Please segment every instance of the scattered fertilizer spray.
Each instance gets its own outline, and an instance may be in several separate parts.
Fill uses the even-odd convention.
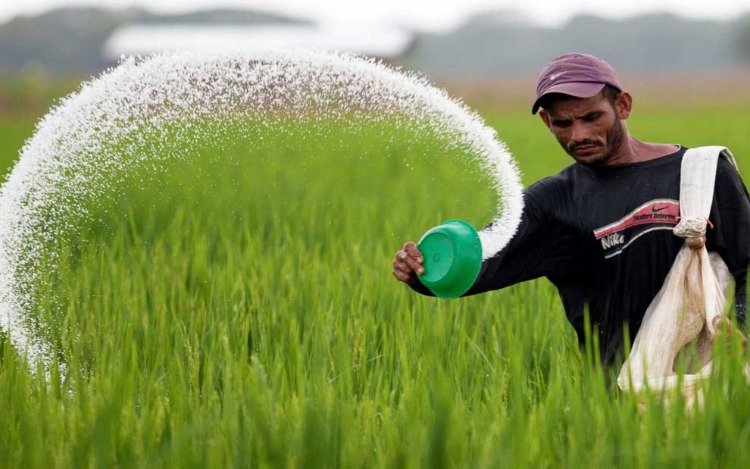
[[[54,256],[43,248],[74,229],[89,214],[81,200],[97,200],[115,179],[138,167],[157,167],[162,159],[182,157],[169,152],[167,135],[190,141],[227,139],[221,123],[255,126],[279,114],[311,116],[318,119],[355,117],[360,113],[388,118],[407,118],[410,127],[438,132],[467,149],[489,175],[497,194],[497,220],[480,233],[483,258],[491,257],[506,245],[514,233],[520,219],[522,200],[518,171],[505,146],[475,113],[420,78],[396,71],[374,61],[347,55],[307,51],[263,52],[246,53],[233,52],[164,54],[143,60],[129,58],[63,101],[40,122],[33,137],[24,146],[20,159],[0,191],[0,331],[6,333],[19,354],[25,356],[32,369],[40,362],[48,371],[55,360],[55,350],[34,325],[30,313],[38,293],[39,267],[45,257]],[[210,133],[198,123],[207,120],[214,123]]]

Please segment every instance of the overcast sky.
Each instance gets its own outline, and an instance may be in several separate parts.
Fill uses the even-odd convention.
[[[0,0],[0,23],[20,14],[34,14],[65,5],[89,5],[118,7],[143,6],[159,11],[184,11],[207,7],[230,6],[240,6],[296,15],[324,21],[339,22],[370,22],[406,26],[423,30],[437,30],[446,29],[454,26],[473,13],[496,9],[514,9],[524,13],[539,23],[550,25],[559,24],[575,14],[589,13],[610,17],[622,17],[645,12],[666,11],[689,17],[697,17],[730,19],[750,10],[750,1],[746,0],[515,0],[282,0],[49,0]]]

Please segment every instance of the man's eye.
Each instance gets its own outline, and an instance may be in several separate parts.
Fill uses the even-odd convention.
[[[594,113],[592,114],[588,114],[583,117],[583,120],[587,122],[591,122],[596,120],[602,115],[599,113]]]

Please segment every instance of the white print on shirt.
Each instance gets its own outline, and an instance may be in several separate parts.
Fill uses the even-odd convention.
[[[610,249],[611,247],[623,244],[625,240],[624,236],[619,233],[613,233],[606,236],[600,240],[602,245],[603,249]]]

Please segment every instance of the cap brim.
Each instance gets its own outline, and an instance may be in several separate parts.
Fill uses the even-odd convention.
[[[603,83],[575,82],[570,83],[561,83],[554,85],[549,88],[542,94],[538,96],[532,107],[532,114],[536,114],[540,106],[540,102],[544,96],[551,94],[562,94],[580,98],[587,98],[597,95],[607,85]]]

